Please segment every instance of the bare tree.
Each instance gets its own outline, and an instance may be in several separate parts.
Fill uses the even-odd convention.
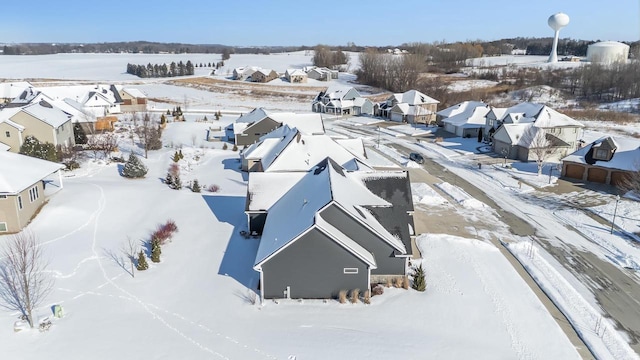
[[[551,157],[558,152],[558,148],[552,140],[553,136],[544,129],[533,126],[530,126],[523,135],[522,144],[528,145],[530,156],[532,156],[536,162],[537,166],[538,175],[541,175],[543,167],[549,159]]]
[[[133,121],[135,126],[134,131],[138,138],[141,145],[145,152],[144,156],[148,159],[148,150],[158,150],[163,146],[160,138],[161,134],[161,128],[149,113],[144,113],[140,122],[138,122],[137,114],[134,114]]]
[[[9,310],[19,311],[22,315],[26,317],[31,327],[34,328],[33,310],[39,306],[52,289],[53,280],[45,271],[48,263],[39,244],[35,235],[30,232],[24,231],[8,238],[1,253],[2,259],[0,263],[0,306]]]

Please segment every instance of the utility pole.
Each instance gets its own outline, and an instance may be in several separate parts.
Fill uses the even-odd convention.
[[[611,226],[610,234],[613,234],[614,227],[618,204],[620,200],[620,196],[618,195],[617,194],[615,200],[616,200],[613,217],[612,221]]]

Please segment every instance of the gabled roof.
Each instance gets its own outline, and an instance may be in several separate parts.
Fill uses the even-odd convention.
[[[0,98],[9,99],[13,99],[19,96],[23,91],[32,86],[29,82],[4,82],[0,84]]]
[[[11,149],[11,147],[10,146],[0,142],[0,151],[7,151]]]
[[[362,107],[364,104],[368,102],[372,104],[373,106],[373,102],[370,99],[361,97],[358,97],[353,100],[353,105],[358,107]]]
[[[632,138],[607,136],[604,136],[590,144],[584,146],[561,160],[564,161],[587,164],[586,158],[591,150],[597,148],[605,141],[610,141],[614,144],[616,149],[610,161],[604,161],[591,158],[591,164],[601,167],[635,172],[640,170],[640,140]]]
[[[486,103],[478,101],[466,101],[459,103],[450,107],[437,112],[437,114],[445,118],[448,118],[462,113],[469,114],[474,111],[475,108],[488,106]]]
[[[275,72],[274,70],[270,69],[265,69],[261,68],[257,70],[253,73],[259,73],[265,76],[268,76]]]
[[[323,97],[334,100],[341,100],[351,91],[355,92],[355,98],[361,97],[359,93],[355,88],[342,85],[333,85],[329,87],[324,93]]]
[[[303,177],[308,173],[304,172],[290,172],[276,173],[250,172],[249,175],[247,191],[247,199],[245,211],[253,212],[258,211],[267,211],[294,185]]]
[[[287,69],[285,73],[286,76],[307,76],[307,73],[305,72],[301,69]]]
[[[249,113],[243,114],[235,120],[235,123],[254,123],[265,118],[269,116],[269,114],[264,108],[260,107],[254,109],[250,112]]]
[[[325,135],[308,135],[298,132],[294,135],[283,139],[285,146],[278,148],[280,152],[273,151],[262,159],[262,165],[265,172],[282,171],[307,171],[324,158],[329,157],[334,161],[342,166],[348,166],[350,170],[367,170],[371,169],[364,157],[353,153],[342,146],[329,136]],[[357,165],[357,169],[352,167]]]
[[[71,116],[58,108],[54,106],[45,100],[41,100],[37,102],[30,104],[22,108],[21,111],[26,113],[46,123],[55,128],[59,127],[70,120]]]
[[[537,114],[535,122],[535,126],[542,128],[565,127],[577,127],[581,128],[585,126],[584,125],[568,116],[544,105],[538,114]]]
[[[257,253],[254,267],[258,267],[275,253],[297,239],[302,234],[314,226],[335,237],[341,237],[335,240],[344,242],[347,237],[339,234],[339,230],[328,226],[327,222],[320,218],[318,212],[331,203],[336,203],[355,219],[369,227],[372,231],[400,251],[406,252],[401,241],[391,235],[382,226],[364,206],[392,206],[388,202],[375,195],[356,179],[350,177],[348,173],[330,158],[326,158],[310,170],[277,201],[269,210]],[[369,252],[361,248],[356,248],[351,242],[351,247],[356,254],[363,257],[372,259]]]
[[[324,126],[321,115],[316,113],[310,114],[301,114],[286,112],[279,113],[268,111],[262,108],[255,108],[254,110],[239,117],[234,124],[233,128],[235,134],[239,134],[248,127],[265,119],[268,118],[283,125],[289,125],[290,128],[296,128],[301,132],[307,134],[324,134],[325,132]]]
[[[494,139],[513,145],[517,145],[520,140],[523,136],[529,127],[533,125],[530,123],[525,123],[523,124],[504,124],[497,129],[493,136]]]
[[[135,98],[146,98],[146,96],[141,90],[134,88],[123,88],[122,91],[123,91],[131,96]]]
[[[539,113],[543,106],[544,105],[534,103],[524,102],[505,109],[502,112],[497,109],[493,109],[496,113],[501,112],[504,114],[497,120],[503,121],[505,117],[506,117],[513,113],[526,118],[533,118]]]
[[[0,164],[2,164],[2,170],[0,173],[0,194],[5,194],[12,195],[17,194],[53,173],[63,168],[63,165],[35,158],[6,151],[0,151]]]
[[[31,103],[41,92],[32,87],[29,87],[25,89],[8,104],[4,107],[7,108],[22,107],[26,105]]]
[[[480,125],[484,126],[486,123],[486,116],[490,110],[489,106],[483,105],[478,105],[474,107],[468,106],[462,111],[448,117],[441,121],[446,124],[450,124],[457,127],[470,127]]]
[[[410,90],[401,94],[401,102],[406,103],[411,105],[432,104],[437,104],[440,102],[416,90]]]

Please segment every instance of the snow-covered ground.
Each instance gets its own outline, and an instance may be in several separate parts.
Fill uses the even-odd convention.
[[[50,316],[52,304],[62,304],[66,315],[47,332],[27,331],[13,334],[12,325],[18,314],[6,311],[0,312],[0,346],[3,357],[26,359],[49,357],[108,359],[136,357],[169,358],[287,359],[293,356],[304,359],[337,358],[346,354],[361,354],[372,359],[407,358],[577,358],[577,354],[562,332],[521,279],[493,246],[480,241],[434,235],[420,239],[430,289],[424,293],[391,288],[372,299],[372,305],[340,305],[337,301],[269,302],[263,307],[250,304],[258,278],[252,267],[258,240],[242,238],[238,232],[247,226],[243,210],[247,185],[239,168],[238,153],[218,147],[206,148],[199,138],[193,147],[191,133],[201,133],[201,123],[169,123],[164,135],[165,145],[181,146],[185,158],[179,162],[184,183],[197,178],[204,185],[215,184],[221,187],[219,193],[193,193],[187,189],[173,190],[161,183],[176,147],[152,152],[145,162],[151,170],[144,180],[128,180],[118,175],[118,165],[88,159],[78,171],[65,175],[65,188],[53,197],[29,227],[39,238],[51,262],[49,270],[56,280],[54,290],[37,312],[39,316]],[[162,262],[132,276],[129,263],[122,249],[129,238],[142,245],[156,226],[168,219],[174,219],[180,230],[163,249]],[[121,148],[123,152],[133,149],[124,137]]]
[[[472,59],[467,60],[466,65],[476,67],[514,66],[521,67],[542,67],[565,68],[570,68],[584,65],[584,62],[580,62],[560,61],[556,63],[547,63],[548,56],[527,55],[502,55],[500,56],[491,56]]]

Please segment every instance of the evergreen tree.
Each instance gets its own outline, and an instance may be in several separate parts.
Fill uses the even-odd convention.
[[[143,251],[141,249],[138,255],[138,262],[136,267],[138,271],[143,271],[148,269],[148,264],[146,260],[146,258]]]
[[[161,125],[167,124],[166,123],[166,118],[164,114],[162,114],[160,118],[160,121]]]
[[[140,159],[132,153],[131,153],[128,160],[125,164],[122,171],[122,176],[129,178],[143,178],[146,174],[148,170],[146,166],[142,163]]]
[[[178,151],[179,159],[183,159],[184,157],[183,153],[182,152],[180,148]]]
[[[181,180],[179,175],[176,175],[173,179],[173,189],[178,190],[179,190],[183,187],[182,186]]]
[[[166,115],[171,115],[171,113],[169,109],[167,109]]]
[[[150,128],[147,140],[147,149],[150,150],[158,150],[162,148],[162,143],[161,139],[162,129],[159,125],[157,128]]]
[[[54,145],[50,143],[41,143],[38,139],[31,135],[30,135],[25,138],[24,142],[20,148],[19,153],[25,155],[42,159],[54,162],[58,161],[56,150]]]
[[[200,193],[201,191],[201,187],[197,179],[196,178],[193,182],[192,186],[191,188],[192,192]]]
[[[181,159],[179,153],[176,151],[173,156],[172,158],[173,162],[177,163]]]
[[[76,122],[73,127],[74,136],[75,144],[87,144],[88,139],[86,134],[84,130],[80,124]]]
[[[151,254],[151,258],[152,262],[157,263],[161,262],[160,261],[161,249],[160,241],[158,239],[154,238],[151,242],[152,249]]]
[[[412,283],[412,288],[418,291],[424,292],[426,289],[426,285],[425,272],[422,266],[422,264],[420,264],[416,269],[415,267],[412,275],[413,285]]]
[[[174,177],[169,173],[167,173],[167,175],[164,181],[165,181],[165,184],[171,188],[174,188]]]
[[[203,119],[204,122],[207,122],[208,120],[207,116],[205,115]]]
[[[221,114],[220,116],[220,111],[216,111],[218,112],[215,112],[215,120],[220,120]]]

